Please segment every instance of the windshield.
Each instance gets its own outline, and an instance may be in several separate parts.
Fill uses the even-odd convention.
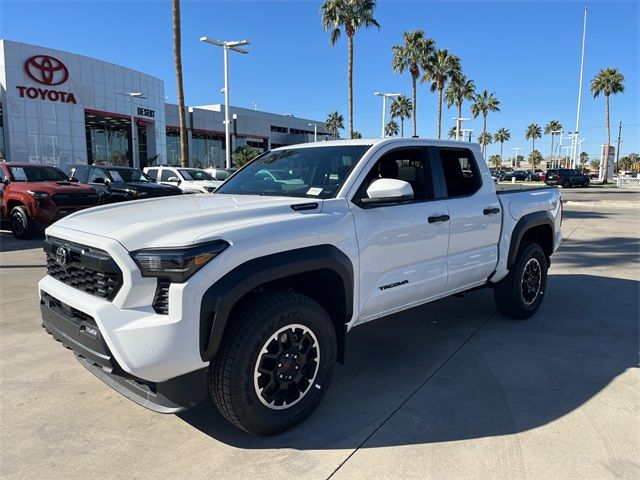
[[[106,170],[111,178],[113,182],[145,182],[150,183],[152,180],[147,175],[140,171],[135,169],[123,168],[107,168]]]
[[[186,181],[191,181],[213,180],[213,177],[203,170],[195,169],[179,169],[180,173]]]
[[[13,181],[27,181],[31,182],[48,181],[68,181],[68,177],[59,169],[55,167],[34,165],[35,166],[13,166],[9,167],[11,175]]]
[[[369,145],[346,145],[344,146],[294,148],[269,152],[259,157],[238,172],[217,189],[215,193],[323,198],[330,198],[334,196],[352,169],[370,147]]]

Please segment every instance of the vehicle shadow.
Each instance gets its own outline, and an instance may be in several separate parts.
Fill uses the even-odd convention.
[[[7,252],[41,248],[43,245],[44,235],[42,234],[35,235],[33,238],[25,240],[21,240],[14,237],[11,232],[2,230],[0,230],[0,252]]]
[[[458,298],[449,298],[356,328],[349,334],[346,364],[337,367],[332,386],[316,412],[298,427],[274,437],[254,437],[238,430],[225,421],[208,400],[179,417],[202,432],[222,442],[241,448],[337,449],[442,442],[511,434],[534,429],[557,419],[583,405],[627,369],[637,367],[639,292],[640,282],[587,275],[550,275],[542,309],[529,321],[513,321],[496,313],[491,292],[483,290]],[[585,299],[604,299],[596,304]]]

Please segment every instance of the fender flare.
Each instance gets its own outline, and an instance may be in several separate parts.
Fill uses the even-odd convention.
[[[529,229],[543,225],[550,226],[552,233],[552,243],[553,241],[553,233],[555,229],[553,220],[548,211],[537,211],[524,216],[518,221],[513,230],[511,235],[511,239],[507,261],[507,268],[511,269],[516,262],[522,239]]]
[[[338,339],[339,359],[343,358],[346,324],[350,321],[353,314],[354,282],[353,265],[349,258],[334,245],[320,245],[281,252],[250,260],[233,269],[208,288],[201,300],[199,334],[200,355],[203,361],[211,361],[219,349],[232,309],[242,297],[263,284],[293,275],[320,270],[331,270],[341,278],[344,288],[344,299],[345,311],[344,318],[337,319],[331,318],[334,323],[344,324],[344,328],[335,328]]]

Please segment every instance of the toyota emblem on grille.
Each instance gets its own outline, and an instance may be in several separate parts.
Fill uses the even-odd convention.
[[[67,248],[62,246],[61,246],[56,249],[55,258],[56,262],[62,267],[66,267],[69,261],[69,252]]]

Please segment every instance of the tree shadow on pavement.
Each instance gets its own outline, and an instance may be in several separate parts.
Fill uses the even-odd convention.
[[[42,248],[43,244],[44,236],[40,234],[35,236],[31,239],[21,240],[14,237],[10,231],[0,231],[0,252],[6,252],[26,250],[31,249]]]
[[[298,427],[274,437],[253,437],[229,425],[208,401],[179,415],[183,420],[202,432],[222,442],[241,448],[336,449],[445,442],[517,433],[539,427],[562,417],[590,400],[626,369],[637,367],[639,292],[640,282],[587,275],[550,275],[543,305],[537,315],[526,321],[510,320],[496,313],[491,292],[483,290],[457,298],[448,298],[355,328],[348,336],[347,363],[337,367],[332,386],[314,414]]]
[[[560,250],[556,256],[552,257],[552,264],[556,263],[568,267],[595,267],[608,266],[631,265],[635,262],[637,265],[638,254],[640,251],[640,238],[636,237],[608,237],[591,240],[578,240],[570,239],[564,240]]]

